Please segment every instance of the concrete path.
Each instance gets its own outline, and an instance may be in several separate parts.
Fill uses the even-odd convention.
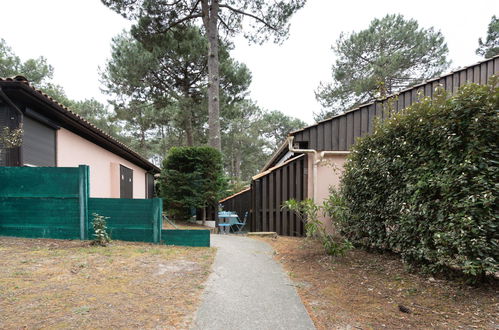
[[[272,259],[273,249],[266,243],[245,237],[226,235],[211,235],[212,246],[217,247],[218,251],[213,268],[213,272],[208,279],[202,302],[195,319],[193,329],[215,329],[219,330],[234,329],[273,329],[315,329],[313,324],[292,283],[279,264]]]

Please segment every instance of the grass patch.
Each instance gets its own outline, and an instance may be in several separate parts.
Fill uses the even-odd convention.
[[[113,241],[108,247],[91,246],[89,241],[78,241],[0,237],[0,259],[2,263],[0,269],[0,320],[1,328],[81,328],[85,329],[104,328],[188,328],[198,305],[204,282],[209,274],[216,249],[161,246],[143,243]]]

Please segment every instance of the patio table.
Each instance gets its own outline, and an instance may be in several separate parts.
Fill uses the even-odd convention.
[[[218,224],[221,233],[226,234],[230,233],[230,229],[232,225],[234,225],[239,222],[239,218],[236,212],[228,212],[224,211],[226,212],[219,212],[219,219],[224,222],[222,222]]]

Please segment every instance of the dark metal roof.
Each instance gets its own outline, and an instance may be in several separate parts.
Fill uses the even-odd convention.
[[[12,78],[0,78],[0,85],[5,93],[16,102],[20,101],[24,104],[41,106],[40,111],[44,112],[44,115],[51,117],[61,123],[66,128],[112,152],[124,158],[138,166],[150,172],[159,173],[160,169],[156,166],[121,142],[112,137],[95,126],[88,121],[40,90],[31,85],[25,77],[21,76],[17,76]]]
[[[294,142],[308,142],[308,148],[319,150],[342,151],[347,151],[357,138],[373,132],[374,117],[384,118],[387,114],[383,111],[388,100],[393,100],[394,111],[398,111],[418,101],[420,92],[425,96],[432,96],[437,86],[442,85],[449,93],[456,93],[459,87],[467,83],[486,84],[489,78],[499,73],[499,55],[492,58],[484,60],[473,65],[456,70],[452,72],[400,91],[383,99],[361,105],[358,107],[299,130],[290,133],[289,135],[294,137]]]

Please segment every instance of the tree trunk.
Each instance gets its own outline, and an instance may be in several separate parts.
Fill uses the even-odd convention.
[[[236,151],[235,164],[235,177],[236,177],[238,182],[241,181],[241,163],[242,155],[241,148],[238,148]]]
[[[186,114],[186,121],[185,125],[186,139],[187,146],[191,147],[194,146],[193,132],[192,119],[192,115],[191,110],[188,105],[185,110]]]
[[[201,0],[203,15],[203,23],[207,33],[208,41],[208,124],[209,128],[208,139],[208,144],[221,152],[221,146],[219,108],[220,105],[219,100],[219,45],[217,23],[218,25],[219,0]]]
[[[206,207],[203,207],[202,221],[202,225],[205,226],[206,222],[206,212],[207,214],[206,209]]]
[[[184,100],[182,101],[183,105],[184,119],[185,123],[184,124],[185,129],[187,146],[191,147],[194,146],[193,132],[192,117],[192,111],[191,107],[192,105],[188,101],[190,97],[189,92],[189,85],[185,84],[183,88]],[[184,74],[187,76],[187,73]]]

